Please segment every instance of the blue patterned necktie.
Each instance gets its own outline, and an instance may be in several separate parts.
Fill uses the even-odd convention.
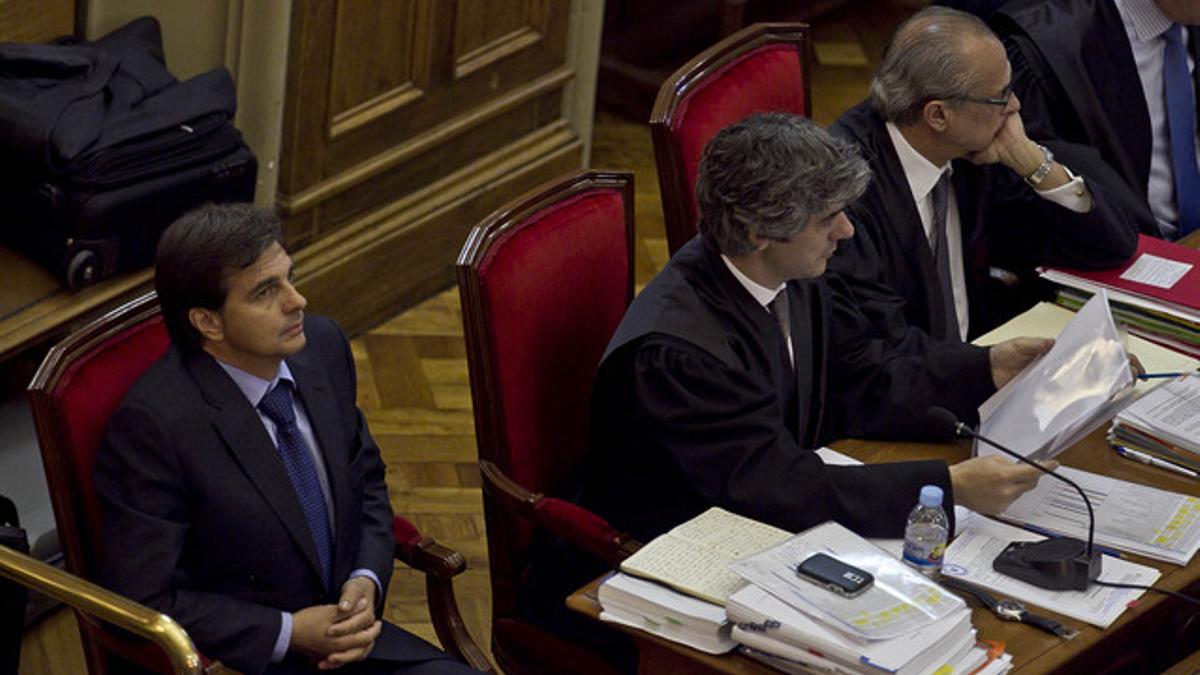
[[[307,521],[327,585],[331,581],[331,535],[326,502],[320,484],[312,455],[297,425],[290,382],[282,380],[259,402],[258,407],[276,426],[277,447],[289,478]]]
[[[1184,236],[1200,228],[1200,175],[1195,148],[1196,138],[1196,111],[1191,78],[1188,72],[1186,51],[1182,39],[1182,27],[1176,22],[1162,35],[1165,41],[1163,71],[1167,118],[1176,200],[1179,213],[1179,235]]]

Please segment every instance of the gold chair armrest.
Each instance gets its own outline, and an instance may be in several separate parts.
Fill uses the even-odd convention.
[[[201,659],[187,633],[170,617],[94,584],[6,547],[0,545],[0,576],[59,600],[85,613],[110,623],[155,643],[164,651],[177,675],[204,675]]]

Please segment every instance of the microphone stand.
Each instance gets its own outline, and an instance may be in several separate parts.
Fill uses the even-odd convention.
[[[1077,483],[981,435],[969,426],[959,421],[947,409],[930,411],[935,416],[952,420],[957,436],[973,438],[988,444],[1023,463],[1031,466],[1073,487],[1079,494],[1087,508],[1089,517],[1087,544],[1075,537],[1052,537],[1039,542],[1011,542],[993,561],[993,570],[1048,590],[1073,590],[1086,591],[1090,583],[1099,577],[1102,567],[1101,553],[1093,548],[1095,517],[1089,498]]]

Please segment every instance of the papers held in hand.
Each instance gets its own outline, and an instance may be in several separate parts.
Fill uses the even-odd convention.
[[[1028,367],[980,407],[981,423],[979,433],[1034,460],[1051,459],[1105,420],[1110,419],[1133,391],[1135,380],[1130,368],[1128,356],[1110,313],[1106,293],[1100,290],[1075,316],[1064,329],[1049,352]],[[999,452],[985,444],[976,443],[976,455],[985,456]]]

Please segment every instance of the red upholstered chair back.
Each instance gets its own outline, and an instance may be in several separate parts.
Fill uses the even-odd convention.
[[[698,218],[695,189],[701,155],[706,144],[719,130],[757,112],[784,111],[806,116],[811,116],[811,48],[807,25],[758,23],[731,35],[685,64],[663,83],[654,106],[650,122],[663,203],[669,250],[673,253],[697,233]]]
[[[501,208],[471,231],[457,262],[479,454],[526,490],[555,497],[570,497],[587,447],[586,430],[591,383],[601,356],[633,296],[633,177],[623,173],[585,172],[545,185]],[[516,583],[533,531],[533,523],[500,506],[485,484],[485,505],[495,616],[513,616],[516,611]]]
[[[154,362],[164,354],[170,341],[153,291],[112,310],[54,346],[46,356],[29,387],[29,395],[60,540],[68,572],[92,581],[101,539],[99,507],[92,480],[92,472],[109,417],[133,382]],[[92,660],[96,657],[95,631],[103,630],[90,621],[80,621],[91,672],[103,672]]]

